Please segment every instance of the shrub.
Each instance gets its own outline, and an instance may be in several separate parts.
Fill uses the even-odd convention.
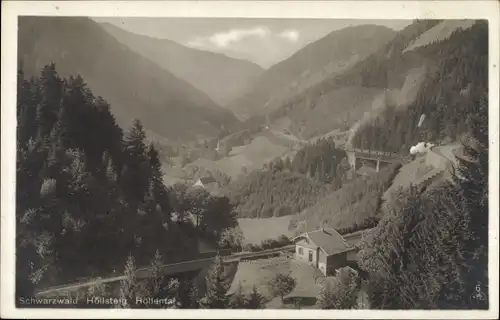
[[[277,274],[269,283],[269,288],[272,293],[276,296],[280,296],[281,300],[283,301],[285,295],[289,294],[295,288],[296,284],[296,279],[288,275],[281,274]]]

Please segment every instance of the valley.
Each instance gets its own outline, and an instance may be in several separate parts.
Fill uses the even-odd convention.
[[[16,280],[23,296],[49,293],[64,296],[66,290],[90,297],[96,292],[120,298],[125,308],[135,308],[137,297],[160,296],[174,302],[168,308],[254,309],[265,308],[303,308],[342,309],[361,308],[367,294],[373,309],[457,307],[453,293],[466,297],[474,287],[460,287],[465,280],[488,281],[482,274],[471,280],[462,265],[481,270],[487,261],[485,239],[487,225],[488,105],[488,26],[480,20],[414,20],[398,31],[380,24],[348,25],[297,49],[296,53],[266,69],[256,63],[125,30],[118,26],[81,17],[22,17],[19,21],[18,123],[17,224],[19,253]],[[234,36],[207,38],[225,48],[239,37]],[[267,28],[251,31],[264,38]],[[412,286],[433,288],[426,294]],[[402,299],[390,298],[388,292],[396,292]],[[74,288],[75,279],[86,279]]]

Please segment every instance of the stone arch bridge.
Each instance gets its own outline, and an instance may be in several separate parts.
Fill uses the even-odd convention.
[[[371,162],[375,167],[377,173],[380,169],[381,164],[401,163],[403,164],[412,161],[412,158],[409,156],[402,155],[398,153],[387,152],[374,150],[353,148],[343,148],[346,153],[348,162],[352,170],[355,171],[359,168],[361,162]]]

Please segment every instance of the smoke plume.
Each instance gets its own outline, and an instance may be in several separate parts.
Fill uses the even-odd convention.
[[[410,154],[412,155],[420,153],[426,153],[430,150],[436,145],[431,143],[425,142],[420,142],[416,145],[411,147],[410,150]]]

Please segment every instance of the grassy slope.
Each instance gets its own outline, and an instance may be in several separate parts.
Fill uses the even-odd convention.
[[[281,235],[292,236],[292,231],[288,229],[292,216],[284,216],[282,217],[260,218],[239,218],[238,222],[243,234],[243,244],[251,243],[254,244],[260,244],[264,240],[277,238]]]
[[[187,166],[197,166],[212,170],[216,169],[228,175],[234,180],[244,173],[245,167],[248,172],[260,169],[264,164],[288,151],[288,147],[271,142],[267,137],[259,136],[254,139],[248,145],[233,147],[228,156],[215,161],[203,158],[198,159]]]

